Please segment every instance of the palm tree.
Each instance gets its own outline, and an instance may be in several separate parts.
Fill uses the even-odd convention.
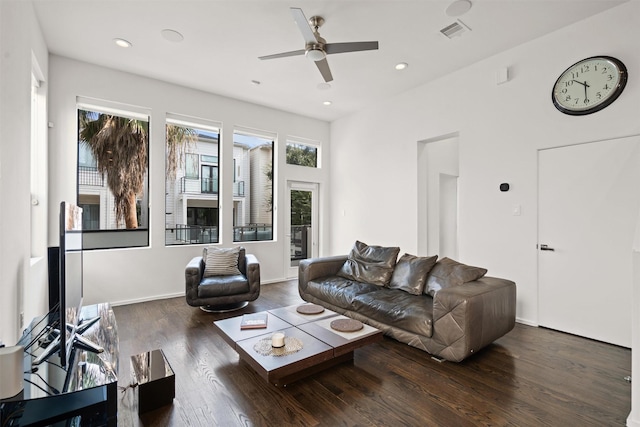
[[[166,129],[166,144],[167,148],[166,161],[166,174],[168,179],[175,179],[176,173],[178,167],[184,165],[184,156],[187,150],[191,148],[197,139],[197,131],[194,129],[171,124],[167,124]]]
[[[136,196],[142,192],[147,170],[148,134],[148,122],[124,117],[79,110],[80,142],[87,145],[96,161],[98,171],[107,177],[107,185],[114,197],[116,221],[119,225],[123,220],[127,229],[134,229],[138,227],[136,207]]]

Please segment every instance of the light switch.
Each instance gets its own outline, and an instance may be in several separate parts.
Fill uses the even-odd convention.
[[[512,209],[512,212],[513,216],[520,216],[521,214],[521,205],[514,205]]]

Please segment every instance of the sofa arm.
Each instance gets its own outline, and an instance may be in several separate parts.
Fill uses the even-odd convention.
[[[198,299],[198,287],[202,278],[204,270],[204,263],[201,255],[196,257],[192,258],[185,268],[185,282],[186,290],[185,288],[186,299],[188,303]]]
[[[314,279],[336,275],[344,263],[347,259],[347,255],[342,255],[338,256],[314,258],[302,260],[299,264],[299,290],[306,290],[307,284]]]
[[[433,302],[433,334],[430,352],[451,361],[460,361],[509,332],[515,325],[516,295],[516,287],[514,282],[508,280],[491,277],[486,277],[454,287],[441,290],[436,293]]]

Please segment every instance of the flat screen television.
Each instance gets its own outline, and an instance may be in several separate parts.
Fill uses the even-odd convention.
[[[60,320],[65,319],[66,327],[61,326],[59,355],[62,366],[66,366],[72,348],[75,335],[80,319],[83,297],[83,245],[82,222],[82,209],[74,204],[62,201],[60,205],[60,224],[59,279],[59,298]]]
[[[69,358],[74,342],[76,331],[81,320],[80,316],[83,298],[83,256],[82,209],[74,204],[62,201],[60,205],[59,236],[59,247],[50,247],[48,251],[49,271],[49,301],[51,330],[55,332],[55,338],[52,339],[44,350],[32,363],[36,366],[46,360],[57,351],[59,355],[61,367],[66,367],[69,362]]]

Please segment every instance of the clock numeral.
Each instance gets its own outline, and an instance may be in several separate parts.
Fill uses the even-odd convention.
[[[573,80],[568,81],[564,82],[566,88],[567,87],[571,87],[573,84]]]
[[[576,98],[574,104],[574,105],[578,105],[579,103],[579,98]]]
[[[587,98],[585,98],[583,102],[585,105],[589,104],[590,102],[591,101]]]
[[[603,97],[602,96],[601,92],[596,92],[596,94],[595,94],[597,99],[599,100]]]
[[[569,91],[565,88],[563,88],[561,91],[561,93],[565,94]]]
[[[610,90],[610,88],[608,84],[605,84],[604,88],[603,86],[603,90]]]
[[[565,102],[566,100],[567,102],[571,100],[571,96],[569,95],[568,94],[565,98]]]
[[[609,74],[607,77],[607,80],[610,81],[614,79],[613,75]]]
[[[607,67],[603,67],[602,72],[602,74],[607,74],[608,70],[608,69]]]

